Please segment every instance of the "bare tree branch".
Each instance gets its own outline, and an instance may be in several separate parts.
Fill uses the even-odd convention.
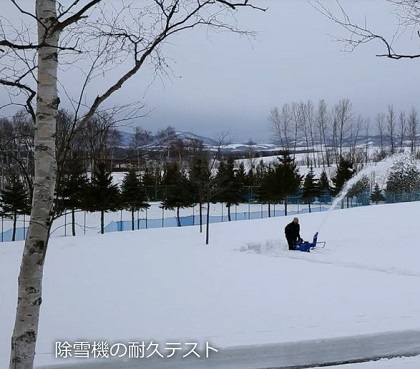
[[[338,0],[335,1],[339,9],[339,15],[335,14],[330,8],[324,5],[322,0],[309,0],[309,3],[318,11],[323,15],[349,32],[351,36],[348,38],[339,38],[335,37],[335,39],[343,43],[352,51],[360,45],[376,40],[384,45],[386,52],[375,55],[379,57],[386,57],[392,59],[413,59],[420,58],[420,53],[402,53],[394,51],[391,41],[384,36],[371,31],[368,27],[366,20],[364,25],[360,25],[352,21],[344,8]],[[386,0],[400,8],[406,13],[406,24],[419,25],[420,23],[420,7],[417,0]],[[420,34],[418,31],[417,33],[420,38]]]
[[[77,22],[83,18],[87,11],[93,7],[101,2],[103,0],[92,0],[73,15],[63,21],[59,22],[55,27],[56,30],[60,31],[72,24]],[[61,16],[68,12],[70,9],[78,4],[80,0],[76,0],[70,7],[67,11],[61,14]]]

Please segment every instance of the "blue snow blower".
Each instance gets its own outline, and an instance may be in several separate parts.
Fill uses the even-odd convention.
[[[321,247],[325,247],[326,242],[317,241],[318,236],[318,232],[316,232],[313,238],[313,240],[312,242],[304,241],[297,241],[295,244],[295,250],[301,251],[304,252],[310,252],[310,250],[313,250],[317,245],[321,245]]]

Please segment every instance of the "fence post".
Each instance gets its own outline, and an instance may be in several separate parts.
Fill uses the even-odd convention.
[[[26,228],[25,229],[26,222],[26,218],[24,213],[23,216],[23,237],[25,241],[26,237],[26,230],[25,232]]]

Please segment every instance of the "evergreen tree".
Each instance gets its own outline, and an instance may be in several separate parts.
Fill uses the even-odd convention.
[[[159,168],[155,168],[148,166],[145,170],[142,176],[142,183],[144,187],[147,199],[151,201],[158,201],[163,199],[163,195],[158,193],[159,186],[161,183],[161,174]]]
[[[76,226],[75,213],[77,209],[83,208],[84,195],[88,182],[84,167],[82,160],[73,160],[67,169],[67,173],[61,173],[60,180],[56,188],[56,200],[55,204],[56,214],[60,215],[67,210],[71,210],[71,217],[72,235],[76,236]]]
[[[361,199],[361,202],[366,205],[368,204],[368,197],[367,195],[370,189],[370,181],[368,177],[364,176],[359,180],[348,190],[347,194],[347,198],[351,198],[356,197],[361,198],[362,196],[365,197]]]
[[[238,182],[244,184],[242,185],[247,185],[248,183],[247,172],[246,174],[244,162],[241,162],[239,165],[238,169],[236,170],[235,177],[237,178]]]
[[[17,219],[18,215],[24,215],[30,214],[31,208],[29,201],[29,197],[28,193],[23,184],[23,183],[18,175],[14,173],[12,173],[9,178],[7,183],[4,188],[0,193],[0,204],[2,208],[0,215],[12,218],[13,220],[12,237],[12,241],[15,241],[16,237],[16,227]]]
[[[249,186],[256,186],[258,180],[254,170],[251,167],[246,174],[246,185]]]
[[[331,190],[327,174],[325,170],[323,170],[321,174],[319,179],[318,186],[320,190],[320,201],[323,202],[330,202],[330,198]]]
[[[122,183],[121,188],[121,195],[122,207],[130,211],[131,215],[132,230],[136,229],[135,228],[135,221],[134,217],[135,211],[142,209],[146,209],[150,207],[150,206],[147,202],[144,186],[134,170],[130,170],[125,176]]]
[[[337,196],[343,188],[346,182],[353,176],[354,172],[353,167],[353,163],[349,160],[345,159],[341,157],[335,176],[331,179],[333,183],[333,186],[332,191],[334,196]]]
[[[275,202],[276,183],[275,178],[275,171],[273,166],[267,166],[262,163],[259,169],[259,177],[258,175],[260,185],[257,194],[257,201],[264,204],[268,204],[268,216],[271,217],[271,204]]]
[[[87,186],[85,193],[85,200],[84,202],[85,210],[91,211],[100,211],[101,215],[101,234],[104,234],[104,218],[105,212],[118,210],[120,207],[120,193],[117,185],[112,183],[112,177],[111,173],[107,171],[104,163],[99,163],[90,182]]]
[[[420,193],[420,173],[415,164],[408,159],[406,159],[396,163],[391,169],[386,185],[386,189],[387,201],[410,201],[416,198],[415,194]]]
[[[333,183],[333,185],[332,192],[334,196],[338,196],[343,188],[346,182],[350,179],[351,179],[354,173],[353,167],[353,163],[349,160],[345,159],[341,156],[337,170],[336,175],[331,179]],[[344,207],[344,203],[342,201],[342,208]]]
[[[315,178],[314,172],[313,171],[313,167],[310,167],[310,170],[304,178],[303,189],[301,196],[301,198],[305,200],[305,201],[308,205],[309,209],[309,212],[311,212],[311,203],[315,201],[315,198],[319,196],[320,194],[320,190],[318,185],[318,181]]]
[[[275,170],[273,179],[274,181],[274,192],[273,194],[274,198],[279,200],[284,201],[285,207],[285,215],[287,215],[287,209],[288,197],[297,194],[302,178],[302,177],[299,173],[299,169],[298,169],[294,158],[292,158],[289,152],[285,150],[279,158],[279,164],[275,164]]]
[[[162,179],[162,184],[165,189],[165,196],[162,202],[162,208],[172,210],[176,209],[177,217],[177,224],[179,228],[181,226],[180,217],[180,209],[190,207],[194,205],[194,198],[191,186],[186,174],[181,170],[176,162],[168,162],[165,166],[164,173]]]
[[[249,201],[254,201],[257,197],[258,196],[259,178],[257,177],[256,172],[254,168],[250,168],[246,174],[244,185],[245,183],[244,194],[244,200]]]
[[[385,200],[384,194],[383,196],[382,191],[379,186],[377,182],[374,187],[374,189],[370,197],[371,201],[375,203],[375,204],[379,204],[377,203]]]
[[[202,211],[204,203],[211,200],[210,199],[212,196],[211,192],[212,188],[211,174],[209,162],[206,156],[202,153],[199,153],[193,157],[192,162],[189,173],[189,180],[191,185],[194,202],[199,205],[199,216],[200,232],[202,232]]]
[[[262,184],[263,179],[268,171],[268,166],[264,163],[265,162],[261,159],[259,163],[256,167],[255,169],[254,180],[254,185],[258,186]]]
[[[222,203],[225,203],[228,210],[228,220],[231,221],[231,205],[237,205],[244,200],[244,188],[242,178],[237,175],[237,172],[234,168],[234,161],[233,157],[228,157],[226,161],[221,161],[218,170],[215,180],[217,185],[217,194],[215,200]]]

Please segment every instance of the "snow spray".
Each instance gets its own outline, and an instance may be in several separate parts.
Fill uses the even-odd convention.
[[[318,230],[321,230],[332,210],[334,210],[339,203],[344,199],[350,189],[361,179],[365,176],[371,176],[371,183],[378,183],[382,187],[385,185],[391,169],[397,162],[408,162],[413,160],[411,155],[403,153],[398,153],[386,158],[379,162],[370,164],[364,168],[353,177],[346,182],[343,188],[338,195],[334,200],[322,219],[319,226],[318,225]]]

